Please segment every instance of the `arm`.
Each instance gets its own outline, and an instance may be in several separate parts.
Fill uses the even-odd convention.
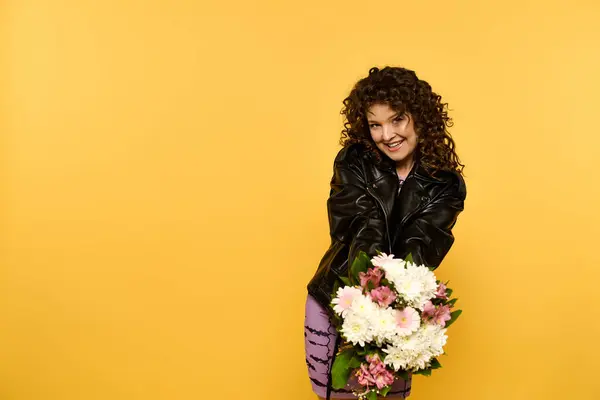
[[[366,190],[364,177],[360,165],[345,159],[336,159],[334,166],[334,172],[331,182],[330,196],[327,202],[327,206],[329,218],[330,232],[332,239],[349,245],[348,260],[349,266],[360,250],[364,251],[371,256],[376,255],[377,250],[384,251],[386,224],[383,214],[376,202]]]
[[[458,215],[463,211],[466,194],[466,189],[462,176],[456,175],[456,179],[450,184],[422,210],[407,223],[398,234],[393,247],[393,253],[396,257],[404,258],[410,253],[413,257],[414,263],[423,264],[433,269],[438,267],[450,249],[454,241],[452,230],[457,220]]]

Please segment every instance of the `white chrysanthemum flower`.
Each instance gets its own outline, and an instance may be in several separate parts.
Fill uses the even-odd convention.
[[[409,354],[410,353],[399,347],[393,346],[389,346],[385,348],[384,347],[383,352],[387,353],[383,362],[385,365],[390,366],[396,371],[401,369],[408,370],[409,368],[408,364],[410,360]]]
[[[417,331],[410,335],[404,337],[398,336],[394,339],[393,344],[382,350],[387,353],[384,362],[385,364],[391,366],[397,371],[400,369],[409,370],[418,370],[428,368],[431,364],[433,358],[443,354],[443,346],[446,342],[447,337],[445,334],[446,330],[439,325],[423,324]]]
[[[361,293],[354,297],[350,309],[352,313],[365,319],[369,321],[379,307],[374,303],[370,297],[366,296]]]
[[[430,367],[430,362],[432,358],[431,353],[427,351],[423,351],[423,352],[416,354],[411,363],[412,364],[412,368],[419,369],[426,369],[429,365]]]
[[[418,265],[411,263],[407,263],[406,267],[409,276],[418,277],[422,285],[422,292],[415,299],[414,306],[419,309],[422,310],[425,303],[429,300],[435,297],[438,286],[435,275],[430,269],[423,265]]]
[[[422,310],[425,303],[434,297],[437,289],[436,277],[430,269],[425,266],[399,260],[401,262],[386,262],[382,267],[385,272],[386,278],[393,283],[398,295],[403,299],[412,307]]]
[[[392,341],[396,334],[396,325],[395,310],[389,307],[385,308],[380,308],[373,313],[371,320],[371,326],[373,335],[378,345],[380,345],[386,341]]]
[[[370,342],[373,338],[369,320],[362,317],[350,311],[344,319],[342,325],[341,332],[346,339],[356,345],[364,346],[366,342]]]
[[[448,338],[446,334],[447,329],[442,327],[437,324],[427,324],[422,328],[422,333],[423,337],[427,340],[428,344],[435,356],[443,354],[443,347],[446,343]]]
[[[393,338],[392,344],[396,347],[404,349],[406,351],[417,351],[420,349],[421,345],[418,335],[412,334],[411,335],[403,336],[398,335]]]
[[[350,308],[355,297],[362,295],[362,291],[360,288],[349,286],[344,286],[346,287],[339,288],[337,292],[337,297],[332,300],[333,308],[335,312],[343,317],[346,315]]]
[[[386,253],[382,253],[379,255],[375,256],[371,259],[371,263],[375,266],[377,267],[381,267],[388,262],[395,260],[393,254],[387,255]]]
[[[406,262],[401,259],[391,259],[388,257],[382,261],[380,267],[384,270],[387,280],[391,280],[395,277],[404,275],[404,273]]]
[[[424,288],[423,282],[415,276],[411,276],[407,274],[395,280],[395,287],[397,291],[401,294],[401,297],[409,302],[409,304],[416,306],[417,299],[420,298],[422,292]]]

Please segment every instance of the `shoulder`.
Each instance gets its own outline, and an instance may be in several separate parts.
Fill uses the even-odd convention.
[[[446,191],[448,194],[463,200],[466,198],[466,184],[462,174],[457,171],[445,170],[439,170],[432,174],[435,179],[445,184]]]
[[[368,162],[367,150],[364,145],[358,143],[345,146],[339,150],[335,157],[333,165],[333,172],[332,183],[350,184],[360,186],[366,182],[365,171],[365,162]]]
[[[334,166],[349,167],[356,166],[360,165],[369,159],[368,155],[368,151],[364,145],[360,143],[356,143],[347,145],[340,149],[336,155],[334,162]]]

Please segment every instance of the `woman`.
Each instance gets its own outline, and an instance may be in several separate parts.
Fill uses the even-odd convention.
[[[313,390],[321,398],[353,398],[352,389],[356,381],[351,381],[347,390],[332,390],[331,385],[331,368],[340,338],[330,320],[331,312],[329,306],[335,282],[342,276],[347,276],[349,264],[361,250],[372,256],[380,251],[403,258],[410,253],[416,263],[437,268],[453,244],[454,238],[451,230],[464,206],[466,189],[462,174],[463,167],[455,151],[454,141],[446,129],[452,125],[447,113],[447,106],[425,81],[419,79],[413,71],[397,67],[386,67],[382,69],[371,68],[368,76],[358,81],[345,101],[342,113],[346,119],[341,140],[342,147],[335,159],[328,208],[331,243],[308,286],[305,322],[305,340],[306,360]],[[403,398],[409,396],[412,377],[409,373],[409,380],[397,380],[388,394],[389,398]]]

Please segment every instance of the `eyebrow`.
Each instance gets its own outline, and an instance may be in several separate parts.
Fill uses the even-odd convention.
[[[390,120],[399,116],[403,114],[400,113],[398,112],[394,114],[387,120]],[[368,122],[371,123],[378,123],[378,121],[377,120],[369,119],[369,117],[367,117]]]

